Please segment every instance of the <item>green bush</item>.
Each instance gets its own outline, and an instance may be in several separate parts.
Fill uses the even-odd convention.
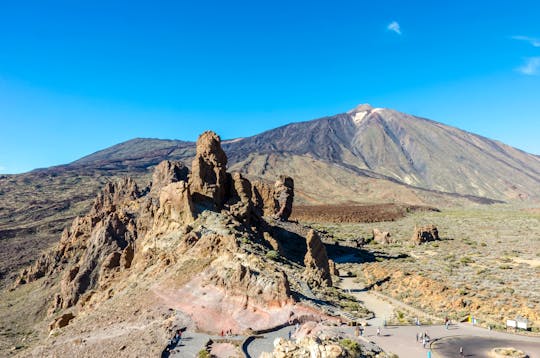
[[[361,352],[361,349],[360,344],[350,339],[343,339],[340,341],[340,345],[344,348],[350,353],[353,354],[357,354]]]
[[[280,257],[279,253],[275,250],[271,250],[266,253],[266,257],[271,260],[278,261]]]
[[[204,350],[199,351],[197,355],[198,358],[211,358],[210,352],[209,354],[206,349],[202,349]]]

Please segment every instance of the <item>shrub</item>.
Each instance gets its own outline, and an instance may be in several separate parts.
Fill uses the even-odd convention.
[[[275,250],[271,250],[266,253],[266,257],[271,260],[278,261],[280,257],[279,253]]]
[[[211,356],[206,349],[202,349],[204,350],[199,351],[197,355],[198,358],[211,358]]]
[[[361,352],[361,349],[360,344],[350,339],[342,339],[339,344],[349,352],[353,354],[357,354]]]

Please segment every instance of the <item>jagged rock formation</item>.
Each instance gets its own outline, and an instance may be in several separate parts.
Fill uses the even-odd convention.
[[[156,213],[154,223],[154,230],[168,231],[180,228],[182,225],[191,223],[194,219],[194,210],[189,188],[188,184],[184,181],[180,181],[178,182],[174,182],[162,188],[159,195],[159,208]]]
[[[138,274],[153,266],[166,267],[188,259],[208,263],[200,269],[204,271],[204,285],[213,285],[242,301],[246,309],[252,305],[280,307],[292,301],[288,277],[277,263],[260,256],[246,253],[241,243],[257,241],[264,250],[274,249],[281,252],[279,244],[268,231],[269,225],[264,223],[264,215],[270,212],[285,220],[290,213],[294,194],[292,180],[282,176],[275,188],[263,183],[253,184],[239,173],[226,174],[227,158],[220,145],[220,138],[214,132],[204,132],[197,143],[197,155],[193,163],[194,172],[190,173],[182,163],[165,161],[156,166],[150,188],[140,191],[134,181],[128,178],[116,183],[108,183],[96,199],[89,213],[74,220],[71,228],[65,230],[58,246],[20,274],[17,284],[22,284],[46,277],[46,284],[54,287],[57,276],[61,277],[48,314],[57,314],[69,308],[72,313],[111,298],[120,279]],[[315,241],[306,263],[316,272],[321,266],[328,274],[328,260],[320,239],[318,245]],[[57,328],[70,322],[74,317],[62,317],[50,325]],[[319,281],[326,280],[326,274],[316,273]],[[320,259],[326,259],[326,266],[322,263]]]
[[[107,260],[107,267],[115,266],[116,262],[116,257],[121,258],[123,253],[124,261],[130,256],[128,247],[136,239],[137,235],[133,218],[129,213],[123,211],[123,206],[137,198],[140,194],[136,183],[128,178],[115,183],[108,183],[98,195],[88,215],[76,218],[70,227],[63,232],[58,247],[48,254],[42,254],[33,266],[22,271],[16,283],[22,284],[56,273],[64,269],[66,262],[72,261],[77,263],[66,276],[66,280],[63,291],[68,297],[64,300],[59,301],[58,306],[66,307],[78,300],[78,295],[84,292],[95,279],[94,270]]]
[[[275,214],[275,218],[284,221],[288,220],[292,212],[292,206],[294,198],[294,182],[292,178],[284,176],[281,176],[276,182],[274,186],[274,198],[277,205],[277,210]]]
[[[187,182],[188,180],[189,170],[182,162],[176,161],[172,161],[164,160],[155,167],[152,178],[151,188],[152,192],[158,196],[161,189],[171,183],[182,181]]]
[[[418,245],[419,245],[426,242],[435,241],[439,240],[439,235],[437,227],[433,225],[428,225],[430,226],[419,227],[415,227],[415,229],[412,238],[412,242]]]
[[[230,213],[247,224],[253,211],[253,203],[252,199],[253,193],[251,183],[239,173],[235,173],[227,175],[229,185],[228,190],[228,194],[229,198],[228,203]]]
[[[319,236],[315,230],[310,230],[306,238],[307,252],[304,259],[304,263],[306,267],[304,275],[307,282],[315,286],[332,286],[332,279],[329,265],[329,261],[325,247]]]
[[[382,231],[377,228],[373,228],[373,240],[378,243],[381,244],[388,244],[392,242],[391,238],[391,234],[388,232]]]
[[[227,178],[226,170],[227,162],[227,157],[220,144],[221,141],[219,136],[213,132],[207,131],[200,135],[197,142],[196,152],[196,156],[192,163],[192,171],[189,182],[190,189],[194,202],[206,208],[212,208],[221,209],[225,201]]]

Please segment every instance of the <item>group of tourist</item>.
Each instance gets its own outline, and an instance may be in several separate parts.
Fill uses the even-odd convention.
[[[230,329],[226,331],[222,330],[220,335],[222,336],[220,337],[228,336],[232,336],[233,334],[233,333],[232,329]]]

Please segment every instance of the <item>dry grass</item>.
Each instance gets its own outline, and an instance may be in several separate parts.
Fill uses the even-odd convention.
[[[338,241],[360,237],[369,238],[374,227],[390,232],[396,243],[388,245],[369,244],[366,249],[375,253],[375,262],[356,266],[357,271],[363,270],[369,281],[389,277],[389,282],[380,285],[380,289],[400,300],[414,305],[440,317],[448,314],[458,319],[474,313],[482,323],[501,326],[507,318],[514,318],[518,314],[529,317],[537,327],[540,323],[540,268],[536,264],[540,257],[540,214],[520,210],[506,206],[494,206],[478,209],[462,209],[446,210],[440,213],[432,212],[415,213],[401,220],[374,224],[312,224],[318,228],[326,231]],[[438,227],[442,241],[416,246],[410,243],[414,227],[432,223]],[[395,256],[402,254],[407,256],[400,259],[384,259],[377,253]]]

